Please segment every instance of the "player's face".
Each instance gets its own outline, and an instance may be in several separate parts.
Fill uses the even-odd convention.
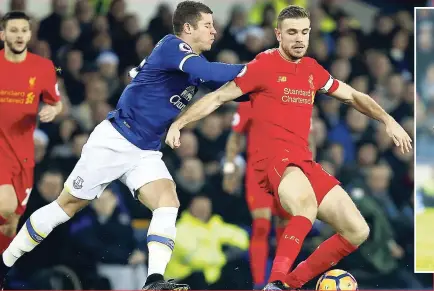
[[[215,34],[217,33],[214,27],[212,14],[201,13],[202,15],[201,19],[197,23],[197,28],[193,30],[192,35],[193,33],[194,42],[198,45],[196,45],[200,51],[209,51],[215,39]]]
[[[277,39],[279,42],[282,49],[289,58],[293,60],[297,60],[301,58],[306,54],[309,44],[310,22],[309,18],[302,18],[298,19],[286,19],[282,21],[280,27],[275,30]]]
[[[1,38],[5,42],[5,46],[7,46],[12,53],[17,54],[21,54],[27,49],[27,45],[31,38],[30,24],[27,20],[23,19],[14,19],[8,21],[5,28]]]

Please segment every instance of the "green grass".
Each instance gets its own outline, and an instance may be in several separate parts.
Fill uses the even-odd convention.
[[[434,272],[434,208],[430,208],[421,213],[416,215],[416,272]]]

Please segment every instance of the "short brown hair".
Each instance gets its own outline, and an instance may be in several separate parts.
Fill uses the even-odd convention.
[[[279,27],[282,21],[286,19],[293,19],[310,18],[310,15],[308,11],[304,8],[300,6],[294,5],[290,5],[282,10],[279,14],[277,19],[277,23],[278,27]]]
[[[8,21],[11,20],[18,19],[22,19],[27,20],[30,24],[30,17],[25,13],[21,11],[10,11],[4,15],[0,22],[0,30],[4,30],[6,27]]]
[[[182,33],[184,24],[187,23],[191,24],[195,28],[197,28],[197,23],[201,18],[201,13],[209,14],[213,14],[213,11],[206,5],[200,2],[192,1],[183,1],[178,4],[174,13],[172,22],[173,26],[174,34],[179,35]]]

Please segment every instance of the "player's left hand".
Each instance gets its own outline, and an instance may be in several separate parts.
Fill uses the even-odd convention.
[[[44,123],[51,122],[55,118],[58,113],[56,107],[51,105],[45,104],[40,111],[39,114],[40,121]]]
[[[171,147],[173,149],[178,148],[181,146],[180,137],[180,131],[178,126],[174,123],[170,126],[170,127],[167,133],[165,143]]]
[[[385,123],[386,127],[386,130],[388,134],[393,140],[396,146],[400,147],[403,154],[405,153],[409,153],[412,148],[412,144],[411,146],[412,141],[410,137],[406,131],[401,127],[401,125],[392,118],[391,118]]]

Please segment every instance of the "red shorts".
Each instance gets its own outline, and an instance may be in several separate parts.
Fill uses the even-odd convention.
[[[21,215],[24,213],[33,185],[33,174],[34,168],[33,166],[24,168],[17,163],[16,165],[10,166],[11,163],[2,163],[5,161],[0,159],[0,185],[4,185],[8,184],[13,186],[17,197],[18,202],[18,206],[14,213]]]
[[[248,207],[251,213],[254,209],[267,208],[271,208],[273,215],[283,218],[290,219],[291,215],[283,209],[279,202],[273,195],[269,193],[258,184],[258,180],[256,179],[255,174],[254,168],[250,165],[248,165],[246,175],[246,198]]]
[[[315,194],[319,206],[323,199],[331,189],[340,183],[337,179],[325,171],[320,164],[317,163],[312,160],[307,151],[301,150],[300,151],[294,150],[289,151],[285,149],[273,151],[275,155],[268,157],[260,157],[257,155],[253,164],[255,175],[258,180],[259,185],[268,192],[274,194],[277,198],[278,188],[282,175],[288,166],[296,166],[302,170],[310,182]]]

